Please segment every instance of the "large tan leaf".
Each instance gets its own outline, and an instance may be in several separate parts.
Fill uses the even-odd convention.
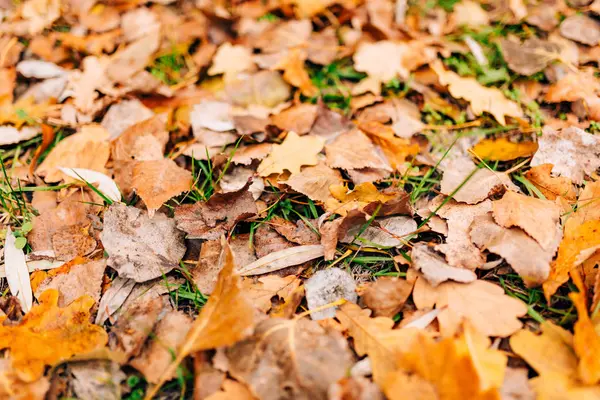
[[[110,148],[108,140],[109,134],[106,130],[99,125],[86,125],[81,128],[79,132],[62,140],[53,148],[44,161],[40,164],[36,170],[36,174],[43,176],[46,182],[58,182],[66,176],[59,170],[59,167],[70,168],[81,168],[88,169],[103,173],[105,172],[105,165],[109,158]]]
[[[413,246],[411,253],[411,266],[422,273],[424,277],[431,285],[436,286],[443,282],[450,280],[458,282],[471,282],[477,280],[477,275],[472,271],[464,268],[454,267],[447,264],[445,259],[424,243],[418,243]]]
[[[166,201],[186,191],[190,190],[193,180],[191,172],[178,166],[173,160],[165,158],[160,160],[140,161],[135,163],[133,170],[132,186],[147,206],[149,214],[152,217],[155,211],[159,209]]]
[[[487,281],[479,280],[469,283],[445,282],[434,288],[422,276],[417,280],[413,293],[413,299],[418,309],[435,307],[442,310],[438,316],[441,334],[449,337],[458,331],[463,320],[467,320],[478,331],[488,336],[506,337],[519,330],[523,326],[518,318],[524,316],[527,312],[527,306],[519,300],[504,294],[504,290],[499,286]]]
[[[206,304],[192,326],[184,342],[177,350],[177,356],[157,381],[157,385],[147,392],[146,399],[152,399],[164,382],[171,377],[184,358],[195,352],[234,344],[250,334],[255,322],[254,306],[241,289],[240,277],[234,272],[234,263],[233,254],[228,244],[224,243],[220,261],[222,268],[215,288]]]
[[[329,187],[343,185],[343,180],[340,172],[329,167],[322,162],[314,166],[304,167],[302,171],[291,176],[288,180],[283,182],[296,191],[305,195],[312,200],[316,201],[325,202],[332,198]]]
[[[462,77],[450,70],[446,70],[441,61],[437,60],[431,63],[431,67],[437,74],[441,84],[447,86],[450,93],[453,97],[468,100],[475,115],[481,115],[484,111],[492,114],[497,121],[502,125],[506,124],[505,117],[507,116],[519,118],[523,116],[523,112],[518,104],[506,98],[504,94],[497,88],[493,88],[485,87],[478,83],[476,79],[467,77]]]
[[[262,161],[257,170],[260,176],[266,176],[277,173],[280,174],[287,170],[292,174],[299,173],[302,166],[309,165],[316,165],[318,162],[317,154],[323,149],[324,141],[321,137],[308,135],[300,137],[295,132],[289,132],[282,144],[278,145],[274,145],[269,155]]]

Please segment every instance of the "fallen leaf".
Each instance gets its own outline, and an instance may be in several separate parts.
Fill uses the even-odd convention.
[[[256,399],[246,385],[244,385],[236,381],[229,379],[224,381],[222,386],[223,390],[215,393],[207,397],[206,396],[206,400],[226,400],[230,399],[247,400],[252,400]]]
[[[402,167],[409,157],[416,156],[420,150],[418,143],[413,143],[408,139],[396,137],[393,127],[382,124],[376,121],[361,123],[358,127],[367,134],[374,143],[379,146],[393,169],[397,170]]]
[[[497,139],[485,139],[476,144],[471,150],[477,157],[485,160],[496,161],[508,161],[523,157],[527,157],[533,155],[538,148],[537,143],[528,141],[520,142],[515,142],[509,141],[505,136]]]
[[[560,47],[555,43],[542,40],[534,37],[521,43],[507,39],[501,39],[500,44],[501,50],[509,68],[516,73],[527,76],[532,75],[542,70],[547,67],[549,63],[560,56]]]
[[[241,73],[236,80],[227,83],[225,90],[229,99],[233,104],[243,107],[248,107],[255,106],[272,108],[278,106],[289,98],[291,91],[290,87],[281,76],[280,72],[272,71],[261,71],[254,74],[241,77]]]
[[[192,174],[185,169],[178,166],[173,160],[165,158],[160,160],[142,161],[136,162],[133,169],[132,187],[145,203],[148,210],[148,214],[152,218],[154,214],[162,205],[173,197],[178,195],[191,189],[193,182]]]
[[[262,143],[260,144],[244,146],[239,146],[237,150],[230,160],[235,164],[249,165],[255,160],[261,160],[269,154],[273,144],[267,143]]]
[[[488,336],[507,337],[519,330],[523,326],[518,318],[524,316],[527,312],[527,307],[521,301],[504,294],[504,289],[490,282],[479,280],[469,283],[445,282],[434,288],[424,278],[418,278],[413,291],[413,299],[418,309],[431,308],[435,305],[437,309],[443,309],[438,316],[441,334],[445,337],[449,337],[457,332],[463,320],[467,320],[478,331]]]
[[[321,309],[323,307],[343,299],[355,304],[357,300],[356,285],[352,276],[347,272],[339,268],[329,268],[317,272],[307,280],[305,282],[306,299],[309,311],[311,311],[310,317],[314,320],[321,320],[335,317],[336,313],[336,308],[332,307]]]
[[[568,17],[560,24],[560,31],[561,35],[569,39],[591,46],[599,45],[600,39],[600,24],[594,19],[582,14],[576,14]]]
[[[321,327],[316,322],[304,319],[294,320],[286,320],[279,318],[269,318],[258,324],[252,336],[225,350],[230,367],[229,372],[235,379],[246,384],[257,398],[278,398],[284,389],[292,398],[304,400],[313,399],[326,400],[329,386],[345,376],[352,363],[352,356],[345,340],[339,332]],[[266,375],[263,371],[269,371]]]
[[[105,129],[98,125],[86,125],[81,128],[79,132],[62,140],[52,149],[48,155],[36,170],[36,174],[43,176],[45,181],[48,183],[60,181],[64,176],[59,167],[68,168],[81,168],[95,171],[103,173],[105,170],[105,165],[108,160],[110,151],[108,140],[109,134]]]
[[[284,182],[294,190],[305,195],[312,200],[322,202],[327,202],[332,196],[329,188],[332,186],[339,186],[343,184],[343,180],[340,172],[325,165],[322,161],[315,166],[305,167],[298,173],[294,174]]]
[[[34,292],[36,297],[40,298],[43,293],[49,289],[55,289],[59,291],[59,296],[57,304],[60,307],[67,307],[74,301],[82,296],[87,296],[97,303],[100,298],[100,294],[106,263],[104,260],[91,261],[83,259],[80,263],[74,263],[66,268],[62,267],[47,274],[45,279],[38,284]]]
[[[153,398],[164,382],[172,376],[183,359],[194,352],[232,345],[248,336],[255,323],[254,306],[246,297],[240,286],[240,277],[234,273],[234,261],[232,251],[227,244],[223,242],[223,251],[220,261],[222,266],[217,284],[207,303],[203,307],[201,313],[194,322],[184,341],[177,350],[177,355],[175,359],[157,380],[157,384],[145,395],[147,399]]]
[[[235,126],[230,103],[215,101],[205,100],[195,105],[190,113],[190,121],[195,135],[197,135],[202,128],[209,129],[218,132],[223,132],[235,129]]]
[[[473,221],[470,233],[472,241],[483,250],[486,249],[491,252],[502,256],[520,276],[528,287],[539,286],[548,278],[550,270],[550,264],[561,236],[561,232],[558,224],[552,229],[555,239],[554,243],[550,245],[551,249],[544,249],[541,245],[519,229],[513,228],[508,229],[496,224],[490,214],[476,217]]]
[[[531,168],[530,170],[525,173],[525,177],[540,190],[541,193],[549,200],[555,200],[559,197],[563,197],[567,200],[572,202],[576,200],[576,193],[571,180],[566,177],[554,177],[550,175],[553,168],[553,164],[541,164]]]
[[[11,400],[43,400],[46,398],[46,394],[50,388],[50,382],[45,376],[33,382],[24,382],[20,380],[12,367],[10,357],[0,359],[0,397]]]
[[[307,220],[307,222],[301,219],[294,223],[278,216],[274,216],[270,220],[274,229],[289,241],[298,244],[303,245],[320,244],[320,238],[316,226],[317,220],[311,222]]]
[[[247,278],[243,280],[242,285],[250,300],[251,299],[257,309],[266,314],[272,307],[272,298],[277,296],[284,299],[300,285],[301,281],[296,276],[292,275],[281,277],[277,275],[266,275],[255,280],[251,278]]]
[[[581,184],[585,174],[590,175],[600,168],[600,140],[599,138],[576,127],[570,127],[559,131],[549,128],[545,128],[542,135],[538,140],[539,148],[531,161],[531,166],[535,167],[544,164],[552,164],[552,174],[558,176],[567,177],[577,184]]]
[[[596,331],[588,313],[588,308],[586,302],[585,294],[581,292],[577,293],[573,292],[569,296],[577,309],[578,319],[574,326],[573,347],[579,359],[578,367],[577,369],[579,378],[584,384],[589,385],[597,384],[600,379],[600,337]]]
[[[368,226],[363,230],[365,223],[356,225],[347,230],[343,236],[338,239],[343,243],[356,243],[366,247],[403,247],[407,242],[407,236],[417,231],[417,224],[412,218],[404,216],[395,216],[376,219]]]
[[[16,239],[10,227],[7,227],[6,232],[4,248],[4,262],[6,266],[6,277],[11,294],[19,299],[19,302],[24,312],[28,312],[32,308],[33,298],[31,285],[29,277],[29,271],[26,264],[24,251],[20,248],[16,248]]]
[[[518,104],[506,98],[502,92],[498,89],[481,86],[474,78],[462,77],[451,71],[445,69],[441,61],[437,60],[431,63],[431,67],[437,74],[441,84],[447,86],[451,95],[456,98],[463,98],[469,102],[474,114],[479,116],[485,112],[492,114],[497,121],[502,125],[506,125],[505,116],[519,118],[523,116],[523,112]]]
[[[300,135],[303,135],[309,133],[316,119],[317,115],[318,106],[316,105],[304,103],[299,103],[271,117],[271,122],[279,128],[285,131],[292,131]]]
[[[410,57],[409,49],[407,45],[399,42],[385,41],[380,41],[373,43],[363,43],[357,50],[353,57],[354,63],[354,67],[357,71],[364,72],[381,83],[386,83],[395,78],[399,77],[404,79],[408,78],[409,71],[405,65],[404,57]],[[387,61],[384,63],[379,61],[383,59]]]
[[[325,204],[325,210],[345,216],[351,210],[361,209],[371,203],[379,202],[383,204],[395,198],[396,195],[380,192],[375,185],[369,182],[354,186],[354,190],[349,190],[345,185],[333,185],[329,187],[332,197]]]
[[[183,234],[176,229],[174,219],[167,218],[163,213],[156,213],[152,219],[141,210],[119,203],[115,203],[109,207],[104,216],[104,227],[101,237],[103,245],[108,255],[108,265],[117,271],[120,276],[142,282],[163,276],[177,266],[184,254],[186,249],[183,243]]]
[[[411,293],[415,282],[409,282],[408,280],[384,276],[379,278],[374,282],[367,283],[361,290],[360,297],[367,307],[373,311],[373,315],[377,317],[385,317],[392,318],[401,310]]]
[[[391,170],[388,164],[368,137],[358,129],[353,129],[338,136],[331,142],[325,146],[326,160],[328,166],[334,168],[339,168],[347,170],[366,168],[377,168]]]
[[[252,59],[252,53],[250,49],[241,45],[231,45],[228,41],[218,48],[212,60],[213,64],[208,70],[209,75],[225,74],[225,79],[230,79],[235,76],[240,72],[252,70],[254,66],[254,63]]]
[[[502,198],[502,199],[492,202],[494,220],[501,226],[508,228],[516,226],[522,229],[539,243],[541,247],[553,256],[560,242],[562,235],[560,224],[560,218],[561,210],[554,202],[523,195],[512,191],[507,191]]]
[[[291,266],[298,265],[303,263],[323,256],[323,246],[319,245],[305,245],[287,248],[283,250],[273,252],[255,261],[240,268],[237,272],[242,276],[250,276],[273,272]]]
[[[53,365],[67,360],[74,355],[85,353],[104,347],[107,342],[107,334],[102,328],[89,323],[89,310],[94,302],[89,296],[83,296],[73,302],[66,308],[56,307],[59,295],[58,291],[50,289],[39,297],[40,304],[33,307],[20,323],[13,325],[5,325],[0,328],[0,348],[10,348],[12,364],[18,377],[25,382],[34,382],[42,376],[46,365]]]
[[[0,146],[8,145],[22,142],[33,138],[39,134],[40,130],[36,128],[32,127],[23,127],[20,129],[10,126],[0,126]]]
[[[160,43],[160,35],[158,29],[129,44],[129,45],[122,50],[113,55],[106,71],[108,77],[115,82],[124,83],[136,73],[141,71],[149,64],[150,59],[154,52],[158,50]]]
[[[172,361],[173,357],[171,351],[178,348],[184,341],[192,323],[191,319],[186,315],[179,311],[169,311],[156,325],[152,335],[141,351],[141,353],[128,363],[142,373],[147,381],[151,383],[157,383],[160,378]],[[168,379],[173,377],[166,377]]]
[[[109,199],[115,202],[119,202],[121,199],[121,193],[115,182],[105,174],[93,170],[81,168],[71,168],[57,167],[63,174],[86,184],[97,184],[97,189]]]
[[[103,294],[98,307],[98,312],[94,323],[98,325],[103,325],[105,321],[117,311],[124,303],[132,292],[136,284],[135,280],[118,277],[113,280],[108,288]]]
[[[490,24],[488,13],[485,12],[479,3],[470,0],[466,0],[456,4],[454,7],[454,11],[452,15],[457,26],[465,25],[474,28],[482,26],[486,26]]]
[[[528,380],[528,368],[509,368],[506,368],[504,380],[500,395],[503,400],[535,400],[536,398],[535,394]]]
[[[424,278],[434,287],[438,286],[441,283],[449,280],[466,283],[475,281],[478,277],[474,272],[467,269],[454,267],[447,264],[445,259],[434,251],[426,244],[419,243],[413,246],[411,253],[411,266],[422,273]]]
[[[169,135],[166,128],[167,114],[159,114],[139,122],[135,123],[127,128],[115,139],[111,142],[111,153],[113,160],[128,161],[158,160],[163,158],[164,149],[169,139]]]
[[[319,92],[317,88],[314,85],[304,65],[307,56],[306,51],[296,48],[288,50],[288,51],[285,57],[276,64],[273,68],[283,70],[283,79],[294,87],[297,87],[304,96],[311,97],[316,96]]]
[[[189,238],[199,238],[209,240],[213,240],[228,232],[231,229],[240,221],[255,215],[257,211],[253,196],[248,190],[248,184],[238,191],[226,193],[217,193],[211,196],[209,200],[205,202],[200,202],[178,206],[175,210],[175,220],[179,229],[187,233]]]
[[[383,386],[384,391],[391,400],[410,398],[454,399],[458,398],[483,399],[499,398],[499,390],[503,382],[507,358],[501,351],[490,347],[489,339],[467,325],[462,333],[456,338],[446,338],[438,342],[423,333],[414,340],[412,350],[398,355],[399,370],[387,379]]]
[[[154,114],[151,110],[147,108],[137,99],[130,100],[125,100],[115,104],[110,107],[102,120],[101,124],[110,134],[110,139],[115,140],[129,128],[137,124],[152,118]]]
[[[93,400],[120,400],[124,394],[120,383],[126,380],[126,375],[115,362],[102,360],[96,361],[89,361],[73,363],[69,364],[69,371],[74,377],[72,382],[74,391],[78,398],[83,398]]]
[[[309,165],[317,165],[318,161],[317,155],[323,148],[324,144],[324,140],[317,136],[308,135],[300,137],[295,132],[289,132],[282,144],[278,145],[274,145],[271,151],[267,157],[263,159],[257,170],[260,176],[266,176],[277,173],[281,174],[287,169],[292,175],[300,172],[302,166]]]

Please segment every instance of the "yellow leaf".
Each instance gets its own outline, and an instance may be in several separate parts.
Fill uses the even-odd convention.
[[[416,329],[392,329],[395,323],[391,318],[383,317],[370,318],[371,311],[367,309],[361,309],[358,305],[351,303],[344,303],[335,315],[354,340],[355,350],[359,356],[368,355],[372,363],[374,381],[381,386],[385,383],[390,373],[394,372],[398,367],[398,354],[408,351],[414,345],[419,333]]]
[[[247,298],[241,287],[240,277],[234,271],[234,257],[230,245],[223,240],[223,249],[219,263],[222,267],[215,287],[208,301],[195,321],[184,342],[177,351],[177,356],[165,371],[156,385],[146,394],[146,399],[152,399],[164,382],[171,377],[185,357],[195,352],[231,345],[251,334],[255,323],[255,311],[253,303]]]
[[[14,104],[10,102],[10,97],[6,96],[2,96],[5,98],[0,98],[0,125],[9,124],[13,124],[17,129],[26,124],[38,123],[51,112],[60,108],[60,105],[54,105],[49,100],[36,105],[33,97],[21,98]]]
[[[273,67],[275,69],[279,69],[284,71],[283,76],[284,80],[293,86],[298,87],[304,96],[311,97],[318,95],[318,90],[312,82],[305,67],[306,52],[299,49],[291,49],[285,57],[278,64]]]
[[[577,309],[578,319],[574,327],[574,348],[579,360],[578,371],[580,380],[586,384],[596,384],[600,379],[600,339],[588,314],[584,292],[573,293],[569,295]]]
[[[300,137],[294,132],[289,132],[282,144],[273,146],[269,155],[262,161],[257,170],[261,177],[268,176],[272,174],[280,174],[287,170],[292,174],[299,173],[302,166],[307,165],[317,165],[318,161],[317,155],[320,153],[324,146],[324,139],[318,136],[313,136],[309,135]]]
[[[476,144],[471,150],[476,155],[481,159],[495,161],[507,161],[522,157],[528,157],[534,154],[538,147],[537,143],[528,141],[515,143],[510,141],[504,137],[496,139],[485,139]]]
[[[501,351],[489,348],[490,343],[488,338],[474,330],[469,325],[465,325],[463,333],[456,338],[450,337],[438,342],[434,339],[422,333],[417,338],[410,351],[398,355],[399,369],[389,378],[382,388],[390,400],[411,399],[438,399],[442,400],[469,399],[500,399],[499,389],[503,382],[507,358]]]
[[[569,272],[588,258],[600,245],[600,220],[592,220],[577,226],[574,224],[566,224],[564,236],[558,250],[558,255],[555,261],[553,262],[548,280],[543,285],[544,293],[547,299],[551,297],[561,285],[568,280]]]
[[[478,83],[475,78],[462,77],[450,70],[446,70],[441,61],[437,60],[431,63],[431,68],[435,71],[438,76],[440,83],[447,86],[450,93],[453,97],[467,100],[470,104],[474,114],[480,116],[484,111],[492,114],[497,121],[502,125],[506,125],[505,116],[516,117],[518,118],[523,116],[523,112],[518,104],[506,98],[502,92],[498,89],[485,87]]]
[[[139,161],[135,163],[133,170],[132,186],[147,206],[150,217],[168,200],[186,191],[190,190],[193,182],[192,173],[180,167],[172,160],[166,158],[159,160]]]
[[[378,191],[375,185],[369,182],[365,182],[355,186],[354,190],[349,191],[347,187],[343,185],[331,185],[329,189],[333,197],[326,201],[325,206],[326,210],[335,213],[345,216],[350,210],[359,209],[370,203],[378,201],[384,203],[396,197],[396,194],[386,194]]]
[[[89,323],[90,316],[89,309],[94,305],[94,300],[89,296],[83,296],[72,302],[68,307],[62,308],[57,307],[59,292],[50,288],[39,297],[40,304],[33,307],[18,325],[6,325],[0,326],[0,349],[10,349],[13,367],[19,378],[25,382],[32,382],[42,377],[45,365],[54,365],[68,359],[72,356],[90,352],[106,346],[108,338],[106,332],[99,326]],[[5,321],[5,316],[0,322]]]

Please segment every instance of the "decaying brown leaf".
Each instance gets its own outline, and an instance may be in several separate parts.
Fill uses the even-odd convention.
[[[152,219],[144,211],[118,203],[113,203],[105,213],[104,228],[101,236],[103,244],[109,256],[108,265],[119,272],[120,276],[132,279],[138,282],[143,282],[163,276],[175,267],[184,255],[183,233],[176,229],[174,219],[167,218],[163,213],[156,213]]]
[[[329,188],[333,186],[338,186],[343,184],[342,176],[339,171],[335,170],[320,162],[315,166],[302,168],[300,172],[292,175],[285,183],[297,192],[304,194],[314,201],[327,202],[332,196]]]
[[[280,174],[287,170],[292,174],[299,173],[302,166],[315,165],[318,163],[317,155],[323,148],[324,144],[324,140],[317,136],[309,135],[300,137],[295,132],[289,132],[282,144],[278,145],[274,145],[269,155],[260,164],[257,171],[261,176],[266,176],[278,173]]]
[[[422,273],[424,278],[433,286],[437,286],[441,283],[450,280],[457,282],[472,282],[477,279],[477,275],[472,271],[463,268],[453,267],[447,264],[444,258],[431,249],[427,244],[416,244],[411,251],[411,266]]]
[[[388,277],[380,277],[375,282],[367,283],[361,290],[361,298],[367,307],[373,311],[374,316],[379,317],[386,317],[391,318],[395,316],[401,309],[410,295],[412,291],[414,283],[403,279]]]

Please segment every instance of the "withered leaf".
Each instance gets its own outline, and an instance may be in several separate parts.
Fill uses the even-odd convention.
[[[152,219],[142,210],[119,203],[113,203],[105,213],[104,218],[104,227],[101,237],[103,245],[109,256],[108,265],[119,272],[120,276],[132,279],[138,282],[142,282],[163,276],[174,268],[182,258],[186,249],[183,243],[183,233],[176,229],[174,219],[167,218],[163,213],[156,213]]]
[[[257,211],[253,196],[248,190],[249,183],[238,191],[226,193],[215,193],[207,202],[198,202],[194,204],[178,206],[175,210],[175,219],[178,228],[187,233],[189,238],[197,238],[211,240],[216,239],[234,227],[236,223],[240,221],[255,215]]]
[[[321,161],[315,166],[305,167],[298,173],[292,175],[285,183],[297,192],[304,194],[311,199],[315,201],[325,202],[332,197],[329,188],[333,186],[343,185],[343,180],[340,172],[334,169],[330,168]]]
[[[368,137],[358,129],[354,129],[338,136],[330,143],[325,146],[327,165],[333,168],[339,168],[348,170],[365,168],[390,169],[389,165],[383,156],[383,154],[379,154],[377,149]]]
[[[385,317],[392,318],[401,310],[412,291],[414,283],[407,280],[390,277],[380,277],[374,282],[367,283],[363,288],[360,295],[366,306],[373,311],[374,316],[379,317]]]
[[[585,15],[580,14],[576,14],[566,18],[561,24],[560,29],[561,35],[569,39],[591,46],[597,45],[600,41],[600,24],[594,19]]]
[[[278,145],[274,145],[269,155],[260,164],[257,171],[261,176],[267,176],[276,173],[282,174],[287,169],[291,174],[299,173],[302,166],[309,165],[315,165],[318,163],[317,154],[320,153],[324,145],[324,140],[318,136],[310,135],[300,137],[294,132],[289,132],[282,144]]]
[[[93,400],[121,400],[123,393],[120,383],[126,379],[126,374],[121,370],[119,365],[115,362],[103,360],[97,360],[95,361],[88,361],[73,363],[69,365],[69,371],[74,377],[72,382],[73,386],[73,390],[78,397]]]
[[[286,392],[295,399],[307,400],[312,399],[323,400],[327,399],[327,392],[330,385],[345,376],[352,363],[352,356],[344,338],[337,331],[324,329],[315,322],[304,319],[296,320],[286,320],[278,318],[272,318],[263,321],[257,325],[253,336],[227,349],[226,353],[230,367],[229,373],[238,380],[247,384],[253,394],[259,398],[275,400],[284,398]]]
[[[229,346],[234,344],[250,334],[255,322],[254,306],[247,298],[240,285],[240,278],[234,271],[234,256],[228,244],[223,242],[223,251],[219,262],[222,266],[218,281],[214,291],[198,317],[194,322],[184,341],[178,349],[176,358],[165,370],[157,381],[157,385],[147,393],[147,398],[152,398],[166,380],[172,376],[183,359],[191,353],[223,346]]]
[[[525,173],[526,178],[532,182],[548,200],[554,200],[558,197],[563,197],[569,201],[576,201],[576,193],[571,180],[566,177],[554,177],[550,175],[553,168],[553,164],[540,164],[542,165],[535,166]]]
[[[458,282],[472,282],[477,279],[477,275],[473,271],[466,269],[457,267],[453,267],[447,264],[445,259],[434,251],[426,244],[419,243],[414,246],[411,252],[411,266],[422,273],[424,278],[433,286],[437,286],[441,283],[450,280]]]
[[[32,382],[42,377],[45,365],[54,365],[68,359],[72,356],[92,351],[104,347],[108,338],[106,332],[100,327],[89,323],[89,310],[95,302],[88,296],[82,296],[68,306],[60,309],[57,305],[59,294],[57,290],[49,289],[39,297],[40,304],[33,307],[29,313],[16,325],[5,325],[0,327],[0,348],[9,348],[11,352],[12,365],[18,377],[25,382]]]
[[[285,131],[293,131],[300,135],[309,133],[316,119],[317,115],[318,105],[302,103],[293,106],[271,117],[272,124]]]
[[[555,43],[544,41],[535,37],[520,43],[507,39],[500,40],[500,45],[504,58],[510,69],[522,75],[528,76],[536,73],[544,69],[551,61],[559,56],[559,46]]]

